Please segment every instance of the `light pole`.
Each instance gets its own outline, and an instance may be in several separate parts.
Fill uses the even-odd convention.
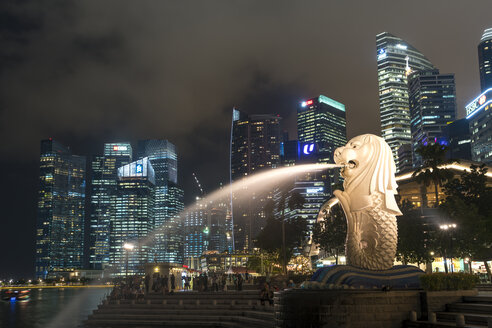
[[[452,248],[451,246],[452,240],[451,233],[451,229],[456,229],[457,227],[457,225],[453,223],[454,224],[444,224],[440,225],[440,229],[443,231],[448,232],[446,235],[449,239],[449,244],[450,248]],[[446,245],[444,247],[444,262],[445,272],[448,273],[447,260],[447,251],[448,243],[446,243]],[[453,272],[453,265],[452,265],[451,266],[451,272]],[[452,258],[451,256],[451,264],[452,264]]]
[[[123,247],[125,250],[125,278],[128,285],[128,270],[129,252],[132,251],[134,249],[134,245],[131,243],[125,243],[123,246]]]

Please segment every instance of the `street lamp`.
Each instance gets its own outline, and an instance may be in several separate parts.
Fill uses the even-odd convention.
[[[457,227],[457,225],[453,223],[454,224],[443,224],[439,226],[442,231],[449,231],[449,234],[447,235],[449,239],[450,248],[452,248],[451,245],[452,240],[451,233],[452,229],[456,229]],[[447,260],[447,246],[449,245],[445,245],[444,250],[444,262],[445,272],[448,273]],[[452,265],[451,266],[451,270],[453,273],[453,265]],[[452,257],[451,258],[451,264],[452,264]]]
[[[125,250],[126,265],[125,266],[125,277],[128,284],[128,266],[129,256],[129,252],[133,250],[135,246],[131,243],[125,243],[123,246],[123,247]]]

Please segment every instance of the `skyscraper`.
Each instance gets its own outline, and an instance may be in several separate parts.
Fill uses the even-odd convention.
[[[110,235],[110,265],[112,266],[114,275],[125,275],[128,270],[128,274],[140,274],[144,272],[142,268],[145,263],[154,261],[153,242],[153,238],[148,239],[146,238],[154,228],[154,218],[155,176],[154,170],[148,158],[144,158],[118,168],[118,176],[115,217],[111,220]],[[131,250],[123,248],[125,243],[131,243],[135,247]]]
[[[320,96],[303,101],[300,104],[297,111],[297,127],[299,143],[299,158],[298,163],[333,163],[333,156],[336,148],[343,146],[347,143],[346,128],[346,116],[345,105],[326,96],[320,95]],[[338,180],[338,174],[336,170],[329,170],[326,174],[326,178],[324,182],[328,183],[327,188],[324,188],[324,192],[331,193],[331,188]],[[308,175],[306,182],[317,180],[323,175],[318,174],[314,179]],[[298,182],[303,179],[297,178]]]
[[[231,182],[235,182],[260,171],[277,167],[280,162],[280,146],[281,136],[280,123],[281,117],[267,114],[263,115],[248,115],[236,109],[233,109],[233,120],[231,134]],[[238,202],[236,196],[232,195],[233,199],[234,245],[236,250],[252,249],[253,245],[252,241],[256,236],[264,225],[264,220],[261,215],[263,205],[267,195],[256,195],[252,194],[249,201]],[[245,190],[242,194],[248,193]]]
[[[412,142],[413,163],[413,167],[418,167],[422,165],[421,157],[415,152],[418,148],[429,143],[445,142],[444,128],[450,123],[454,121],[456,116],[456,98],[454,74],[441,74],[437,70],[426,70],[414,71],[408,76],[409,94],[409,105],[410,109]]]
[[[492,27],[484,30],[481,40],[478,46],[478,51],[479,67],[480,77],[481,91],[484,92],[488,89],[492,87]]]
[[[398,150],[402,144],[411,144],[411,139],[408,86],[407,77],[412,71],[434,69],[433,64],[421,53],[415,48],[405,41],[387,32],[384,32],[376,36],[378,72],[379,96],[382,136],[389,145],[391,147],[397,168],[399,167],[398,156]]]
[[[101,270],[109,265],[110,255],[110,229],[111,221],[115,219],[118,173],[118,168],[130,163],[132,159],[132,148],[130,143],[106,143],[104,146],[104,152],[103,156],[95,156],[92,161],[91,166],[91,196],[90,205],[91,209],[90,220],[90,251],[89,262],[91,268]]]
[[[465,118],[454,121],[447,125],[444,129],[444,134],[449,146],[448,158],[453,159],[458,159],[471,160],[471,137],[469,123]]]
[[[159,262],[164,262],[183,263],[183,257],[182,223],[178,216],[184,207],[183,202],[183,191],[177,186],[177,156],[175,146],[167,140],[143,140],[138,142],[138,158],[148,157],[155,172],[156,187],[155,188],[155,207],[154,211],[155,219],[155,243],[154,247],[155,259]]]
[[[466,118],[468,121],[470,126],[471,140],[471,146],[472,160],[488,164],[492,163],[492,128],[491,130],[492,122],[492,89],[488,89],[477,97],[465,107],[466,113]]]
[[[193,269],[200,269],[199,259],[204,251],[208,250],[209,240],[208,236],[210,232],[210,223],[209,225],[210,214],[208,204],[199,197],[197,196],[195,204],[192,209],[188,210],[184,215],[184,225],[183,229],[184,233],[184,256],[185,260],[184,263]]]
[[[83,268],[84,233],[86,159],[82,156],[72,155],[70,149],[55,141],[51,139],[41,141],[40,170],[39,179],[40,183],[39,190],[36,238],[36,278],[54,277],[61,273]]]
[[[338,147],[345,145],[347,141],[346,134],[346,120],[345,105],[321,94],[320,96],[301,102],[297,112],[297,124],[298,138],[301,144],[303,154],[307,155],[313,151],[313,146],[317,148],[320,162],[332,162],[334,150]]]
[[[210,206],[209,235],[209,241],[208,250],[214,250],[219,252],[230,251],[230,249],[227,237],[230,232],[229,224],[228,219],[228,207],[226,202],[216,202]]]

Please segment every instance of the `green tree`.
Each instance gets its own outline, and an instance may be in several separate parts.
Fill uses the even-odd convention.
[[[247,267],[249,269],[262,274],[267,274],[271,275],[274,274],[281,273],[282,268],[280,264],[280,254],[277,252],[267,252],[263,250],[253,256],[248,259]]]
[[[425,191],[432,181],[434,185],[435,197],[435,208],[440,205],[438,187],[442,186],[443,182],[447,181],[453,177],[453,174],[451,170],[443,168],[441,167],[447,164],[453,163],[454,161],[446,158],[446,154],[449,148],[446,146],[435,143],[422,146],[415,151],[422,158],[423,166],[417,170],[412,175],[420,185],[424,187]],[[423,194],[422,198],[422,202],[425,208],[426,206],[425,201]]]
[[[333,206],[325,219],[316,223],[313,228],[313,233],[312,237],[313,243],[317,244],[322,249],[329,254],[335,257],[336,265],[338,265],[339,259],[339,255],[344,251],[347,229],[346,221],[343,210],[339,204]]]
[[[461,175],[461,179],[453,179],[444,185],[444,192],[447,197],[441,206],[451,220],[458,225],[455,234],[454,248],[460,257],[467,257],[483,261],[490,280],[491,276],[490,269],[486,262],[492,258],[492,188],[487,186],[487,168],[482,164],[481,166],[471,165],[470,171],[464,171]]]

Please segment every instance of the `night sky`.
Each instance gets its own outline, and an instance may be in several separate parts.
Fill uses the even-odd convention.
[[[388,31],[415,46],[444,73],[456,73],[458,117],[464,117],[464,105],[479,93],[477,46],[484,28],[492,27],[492,0],[363,1],[246,1],[242,0],[150,1],[15,1],[5,0],[0,3],[0,138],[1,195],[0,200],[0,278],[33,277],[39,146],[40,139],[51,137],[72,148],[75,155],[101,154],[104,142],[137,140],[151,138],[168,139],[177,146],[179,161],[179,179],[189,202],[198,192],[192,177],[194,171],[206,190],[210,192],[228,179],[228,149],[231,108],[235,106],[249,113],[275,113],[283,117],[284,128],[295,138],[295,117],[298,101],[322,94],[346,104],[348,137],[363,133],[379,134],[379,116],[375,36],[379,32]]]

